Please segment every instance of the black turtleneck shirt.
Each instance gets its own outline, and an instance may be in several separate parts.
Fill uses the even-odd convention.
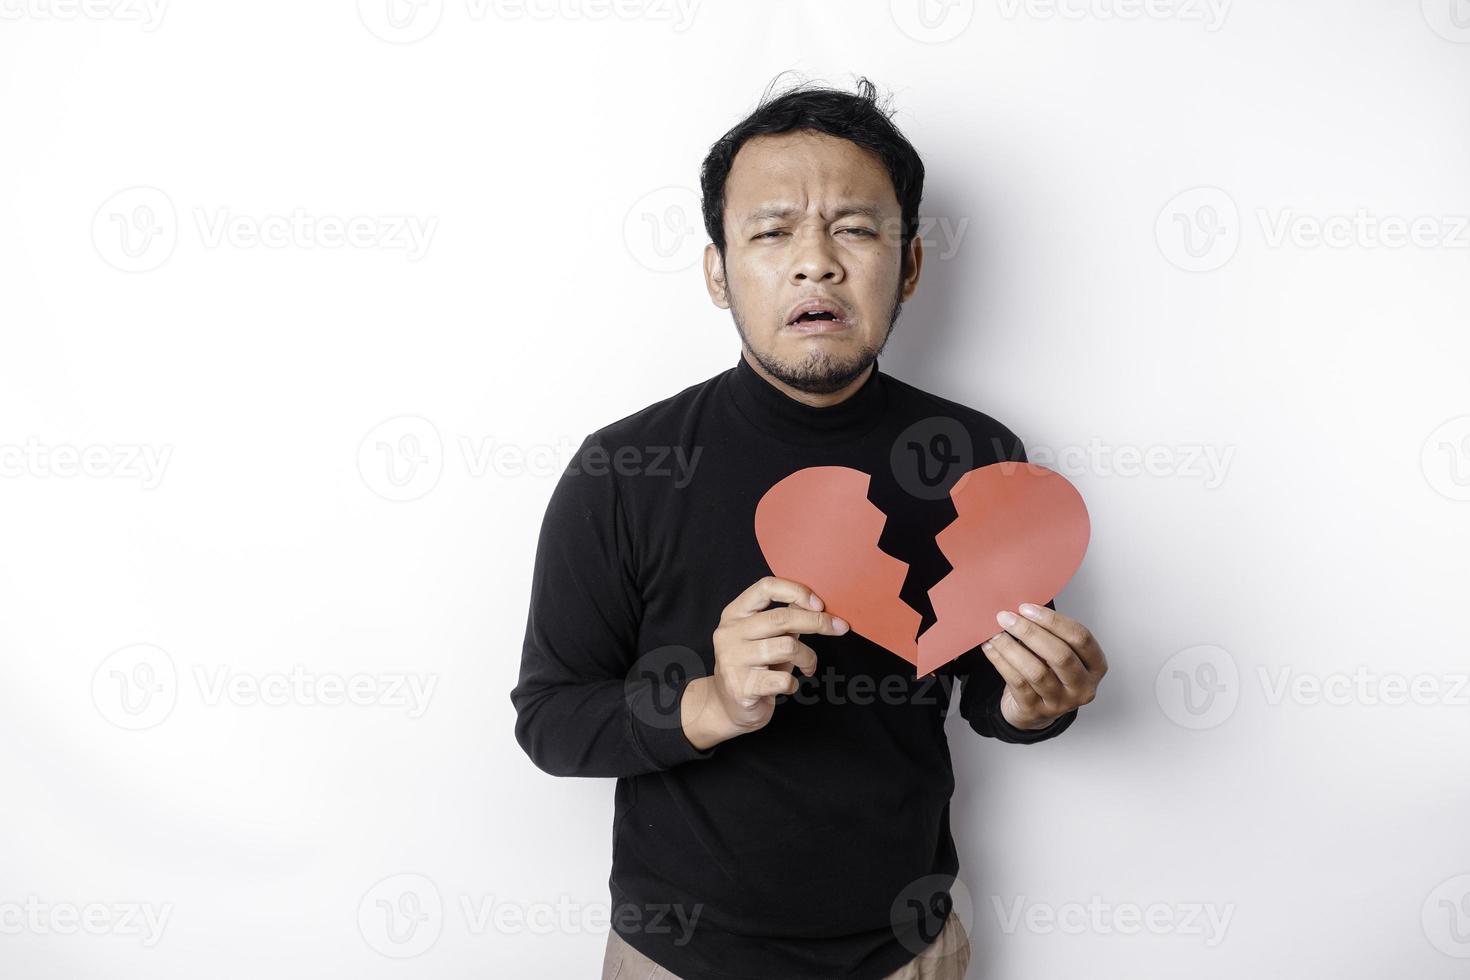
[[[948,821],[954,778],[944,727],[957,679],[959,711],[974,732],[1006,742],[1031,744],[1060,734],[1075,720],[1075,710],[1037,732],[1016,729],[999,714],[1002,679],[977,646],[920,680],[913,665],[858,634],[800,636],[818,655],[817,671],[792,694],[779,696],[767,726],[699,751],[681,729],[680,699],[689,680],[714,672],[713,634],[725,606],[771,570],[755,538],[754,510],[767,489],[797,469],[838,464],[870,474],[869,499],[888,516],[878,546],[911,566],[900,596],[922,614],[920,632],[934,621],[925,593],[950,569],[933,536],[957,516],[947,491],[970,468],[1026,455],[1009,429],[983,413],[923,391],[874,368],[857,392],[835,406],[808,407],[769,383],[742,356],[734,367],[587,435],[553,490],[540,531],[518,682],[512,692],[516,739],[538,767],[557,776],[616,777],[610,926],[631,945],[684,980],[876,980],[900,968],[932,941],[947,912],[959,861]]]

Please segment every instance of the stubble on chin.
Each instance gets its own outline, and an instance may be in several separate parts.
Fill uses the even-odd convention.
[[[752,345],[732,292],[730,310],[743,345],[768,373],[790,387],[811,394],[828,394],[846,387],[878,359],[890,338],[902,308],[901,296],[895,294],[883,340],[876,346],[865,344],[849,355],[835,355],[817,344],[810,345],[805,356],[793,363],[764,354]]]
[[[814,349],[794,364],[761,362],[773,376],[795,389],[813,394],[826,394],[844,389],[876,360],[880,349],[865,345],[849,356],[836,356],[826,351]]]

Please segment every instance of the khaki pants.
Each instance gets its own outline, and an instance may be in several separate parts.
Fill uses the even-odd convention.
[[[926,949],[913,960],[887,976],[886,980],[963,980],[972,954],[969,937],[957,915],[951,911],[940,933]],[[658,965],[635,949],[610,929],[607,942],[601,976],[602,980],[681,980],[676,976]]]

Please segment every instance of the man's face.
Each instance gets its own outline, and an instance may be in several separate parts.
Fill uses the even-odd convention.
[[[908,268],[902,269],[901,210],[887,173],[877,156],[847,140],[808,130],[750,139],[737,153],[726,183],[724,224],[727,248],[723,263],[712,242],[705,250],[706,282],[715,305],[731,310],[745,347],[768,373],[795,389],[813,393],[836,392],[864,374],[885,346],[901,306],[917,286],[923,251],[917,237],[910,243]],[[789,323],[799,304],[809,300],[828,300],[836,319],[806,318]]]

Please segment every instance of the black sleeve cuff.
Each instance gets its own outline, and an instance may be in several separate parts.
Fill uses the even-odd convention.
[[[633,742],[645,758],[660,771],[686,762],[710,758],[719,745],[701,751],[690,742],[683,728],[681,704],[686,687],[696,678],[689,675],[683,675],[673,682],[657,683],[651,678],[628,688],[627,698]]]
[[[998,696],[988,710],[997,740],[1020,744],[1029,744],[1050,739],[1062,733],[1076,720],[1078,709],[1074,709],[1059,717],[1046,727],[1034,730],[1021,729],[1013,725],[1006,720],[1000,708],[1000,699]]]

